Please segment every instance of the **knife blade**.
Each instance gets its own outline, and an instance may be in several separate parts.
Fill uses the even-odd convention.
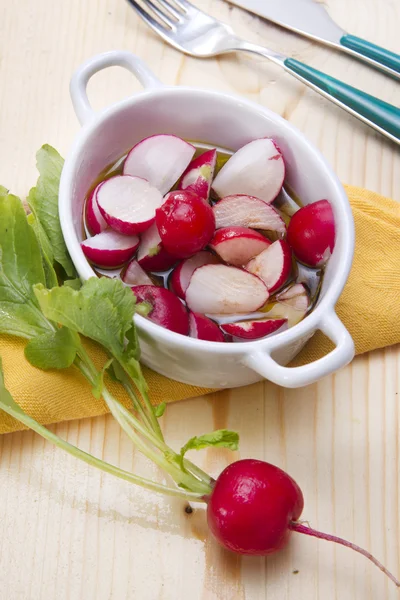
[[[380,47],[354,35],[349,34],[337,24],[330,16],[324,5],[320,2],[315,0],[227,0],[231,3],[294,32],[334,47],[358,58],[394,77],[400,79],[400,55]]]

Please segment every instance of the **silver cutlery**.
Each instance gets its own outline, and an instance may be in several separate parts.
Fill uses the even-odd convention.
[[[332,19],[323,4],[314,0],[227,0],[231,3],[297,33],[318,41],[345,52],[394,77],[400,79],[400,55],[372,43],[359,37],[349,34]]]
[[[205,58],[236,51],[244,51],[260,55],[270,60],[320,94],[384,135],[396,143],[400,145],[400,109],[296,60],[262,46],[250,43],[236,36],[231,27],[199,10],[187,0],[174,0],[174,4],[168,0],[142,0],[143,6],[135,0],[127,0],[139,16],[164,40],[177,49],[191,56]]]

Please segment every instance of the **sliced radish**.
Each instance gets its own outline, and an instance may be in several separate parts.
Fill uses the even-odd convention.
[[[287,230],[284,221],[276,210],[261,199],[243,194],[238,194],[224,197],[213,206],[217,229],[232,226],[240,226],[272,231],[282,234]]]
[[[275,319],[265,318],[260,320],[251,320],[232,323],[228,323],[222,326],[222,330],[226,333],[233,336],[235,338],[250,340],[260,339],[277,331],[287,323],[287,319]]]
[[[165,197],[163,205],[156,211],[156,222],[159,233],[164,246],[169,253],[179,258],[186,258],[201,250],[210,242],[215,230],[215,220],[213,212],[209,204],[196,194],[187,190],[179,190],[168,193]]]
[[[264,283],[257,277],[241,269],[224,265],[205,265],[195,270],[186,291],[186,302],[191,311],[203,314],[218,314],[247,313],[255,311],[265,304],[268,298],[268,292]]]
[[[334,217],[331,205],[327,200],[320,200],[299,209],[292,217],[288,227],[287,239],[297,259],[302,262],[312,267],[317,267],[326,263],[330,256],[334,248],[335,240],[335,228]]]
[[[216,148],[205,152],[199,156],[193,159],[183,174],[179,184],[178,189],[192,191],[204,199],[208,200],[215,169],[217,154]]]
[[[271,242],[260,233],[249,228],[241,227],[225,227],[227,228],[218,229],[210,243],[210,248],[214,250],[224,261],[235,266],[242,266],[248,263],[254,257],[270,246]]]
[[[151,227],[142,234],[139,248],[137,258],[139,264],[145,271],[156,272],[163,271],[169,269],[177,262],[176,258],[171,256],[164,248],[160,238],[156,224],[154,223]]]
[[[181,298],[185,300],[185,293],[190,281],[190,279],[193,273],[197,268],[206,264],[219,264],[220,262],[219,258],[210,252],[206,251],[202,251],[183,261],[172,271],[169,283],[171,291]]]
[[[195,152],[195,147],[187,142],[176,136],[167,134],[160,134],[146,138],[134,146],[128,154],[125,160],[123,170],[124,175],[130,175],[140,177],[146,179],[151,185],[155,187],[164,195],[168,192],[180,177],[189,164]]]
[[[189,331],[189,322],[188,313],[183,303],[171,292],[165,288],[149,285],[135,286],[133,290],[138,302],[145,302],[148,306],[149,312],[146,318],[163,327],[170,330],[183,335],[187,335]]]
[[[189,317],[189,335],[194,338],[202,340],[212,341],[219,342],[226,342],[223,334],[216,323],[202,314],[190,312]]]
[[[309,295],[304,285],[300,283],[293,284],[295,285],[290,286],[278,294],[276,296],[276,300],[281,303],[287,304],[297,310],[304,312],[308,310],[310,303]]]
[[[111,230],[107,230],[83,241],[81,245],[83,252],[88,260],[99,267],[114,268],[121,266],[130,259],[132,258],[139,245],[139,238],[136,236],[125,236]]]
[[[125,235],[133,235],[144,231],[149,228],[154,221],[156,209],[161,206],[163,199],[161,193],[147,181],[139,177],[134,177],[126,175],[118,175],[104,181],[98,188],[96,196],[98,206],[101,213],[108,225],[116,231]]]
[[[89,230],[92,235],[99,234],[107,228],[107,224],[102,216],[98,207],[96,197],[97,191],[101,184],[99,184],[91,193],[87,199],[85,208],[86,224]]]
[[[278,240],[270,245],[267,249],[263,251],[249,262],[245,268],[250,272],[256,275],[262,279],[266,285],[270,293],[272,293],[284,285],[290,275],[292,266],[292,255],[290,247],[285,240]]]
[[[130,286],[147,285],[154,285],[153,281],[149,277],[136,260],[132,260],[125,268],[121,274],[121,278],[124,283]]]
[[[212,185],[213,190],[219,198],[235,194],[244,194],[257,197],[267,203],[272,202],[277,196],[282,187],[285,175],[285,166],[281,152],[272,139],[268,138],[262,138],[253,141],[240,148],[227,162],[218,173]]]

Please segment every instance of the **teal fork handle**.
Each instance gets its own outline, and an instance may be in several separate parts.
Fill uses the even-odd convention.
[[[377,45],[371,43],[361,38],[346,33],[340,40],[340,44],[345,47],[382,65],[391,69],[400,75],[400,55],[383,48]]]
[[[294,59],[288,58],[283,61],[285,69],[294,75],[303,82],[330,99],[340,106],[394,141],[400,145],[400,109],[375,97],[342,82]]]

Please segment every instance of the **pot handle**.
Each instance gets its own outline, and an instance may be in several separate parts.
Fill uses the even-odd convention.
[[[152,89],[164,86],[141,59],[135,55],[127,51],[110,51],[95,56],[89,59],[85,62],[76,70],[71,79],[70,86],[70,93],[74,109],[80,123],[83,125],[93,118],[96,113],[91,106],[87,94],[87,85],[91,77],[96,73],[106,68],[113,66],[120,66],[130,71],[139,81],[145,89]]]
[[[244,364],[274,383],[287,388],[296,388],[311,384],[325,376],[347,365],[353,359],[355,352],[354,343],[349,333],[333,310],[325,316],[318,327],[336,346],[329,354],[309,364],[293,368],[281,366],[272,358],[271,353],[286,344],[279,343],[279,337],[276,338],[276,343],[272,343],[267,349],[255,351],[243,359]]]

